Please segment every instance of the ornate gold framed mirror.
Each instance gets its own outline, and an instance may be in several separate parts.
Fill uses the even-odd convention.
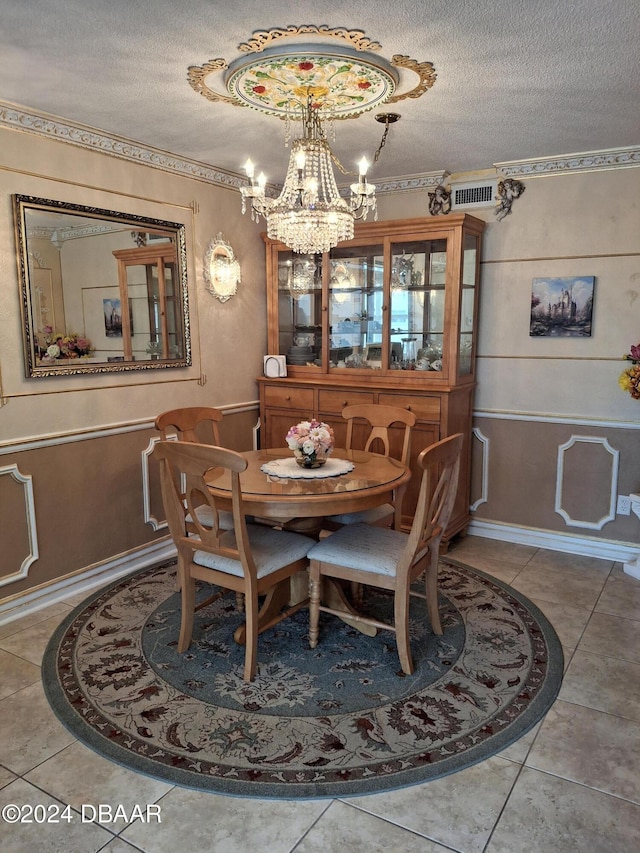
[[[191,350],[187,287],[185,225],[53,200],[13,195],[26,376],[35,377],[191,366]]]

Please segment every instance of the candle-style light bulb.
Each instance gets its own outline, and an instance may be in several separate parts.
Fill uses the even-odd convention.
[[[263,191],[266,185],[266,177],[263,171],[258,175],[257,182],[258,187]]]
[[[303,170],[305,165],[306,160],[306,156],[304,150],[300,149],[302,150],[298,150],[295,156],[295,160],[296,166],[299,171]]]
[[[248,178],[253,180],[254,172],[254,165],[250,158],[248,159],[244,167]]]
[[[359,173],[361,178],[365,178],[369,167],[369,164],[365,156],[363,156],[359,164]]]

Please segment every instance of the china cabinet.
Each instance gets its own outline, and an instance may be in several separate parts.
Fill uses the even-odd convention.
[[[122,316],[118,318],[121,325],[125,361],[154,358],[167,359],[182,357],[183,318],[177,271],[177,251],[174,243],[168,241],[141,247],[114,251],[113,254],[117,261],[121,307],[128,306],[129,311],[121,309]]]
[[[266,237],[268,302],[268,353],[286,356],[287,378],[260,378],[261,441],[266,448],[284,446],[287,429],[301,419],[315,417],[333,425],[337,446],[344,442],[346,425],[340,414],[345,405],[375,403],[406,407],[418,416],[412,439],[412,466],[423,447],[456,432],[464,432],[465,440],[457,501],[445,538],[465,530],[469,520],[469,480],[472,407],[475,378],[475,359],[481,242],[485,222],[463,213],[445,216],[359,224],[354,238],[321,255],[300,255]],[[409,483],[403,506],[403,521],[409,524],[415,507],[419,484],[417,476]]]

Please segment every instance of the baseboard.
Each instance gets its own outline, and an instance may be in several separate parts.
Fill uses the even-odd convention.
[[[92,590],[105,585],[134,571],[140,570],[161,561],[175,556],[176,550],[172,540],[163,539],[135,551],[120,555],[79,574],[56,581],[35,590],[29,590],[4,602],[0,602],[0,625],[10,622],[63,600]]]
[[[640,547],[634,544],[583,536],[570,535],[533,528],[520,527],[513,525],[475,520],[471,522],[467,530],[468,534],[518,544],[523,544],[544,549],[621,562],[626,566],[640,559]]]

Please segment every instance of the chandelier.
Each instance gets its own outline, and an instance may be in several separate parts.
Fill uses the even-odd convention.
[[[289,121],[301,117],[302,133],[293,143],[284,184],[277,199],[269,197],[266,191],[266,177],[261,173],[256,179],[253,164],[249,160],[245,166],[250,185],[241,187],[243,214],[249,203],[253,219],[265,218],[269,237],[280,241],[297,253],[310,254],[326,252],[338,243],[353,238],[355,221],[376,213],[375,186],[367,182],[368,165],[364,159],[360,163],[358,180],[351,185],[348,199],[341,197],[334,177],[333,163],[347,174],[331,150],[321,119],[350,119],[386,104],[420,97],[435,83],[436,75],[432,62],[420,62],[403,54],[393,55],[390,60],[380,55],[381,44],[360,30],[324,25],[305,24],[254,31],[249,40],[238,45],[239,55],[230,62],[220,57],[188,69],[188,80],[193,89],[212,102],[249,108]],[[400,117],[397,112],[375,115],[377,121],[385,122],[385,131],[373,161],[378,158],[391,124]],[[222,75],[222,92],[217,76]]]
[[[377,219],[375,185],[367,182],[366,175],[369,164],[364,156],[359,165],[359,180],[350,187],[351,193],[349,203],[341,197],[334,176],[332,161],[337,161],[331,150],[318,112],[309,93],[302,117],[302,136],[293,141],[290,159],[283,187],[278,197],[274,199],[265,197],[266,178],[262,174],[256,178],[253,163],[249,159],[245,167],[250,186],[241,187],[242,199],[242,212],[246,214],[246,201],[250,201],[252,217],[257,222],[260,216],[266,219],[268,237],[283,243],[297,253],[310,254],[326,252],[340,242],[354,237],[354,220],[366,219],[371,210]]]

